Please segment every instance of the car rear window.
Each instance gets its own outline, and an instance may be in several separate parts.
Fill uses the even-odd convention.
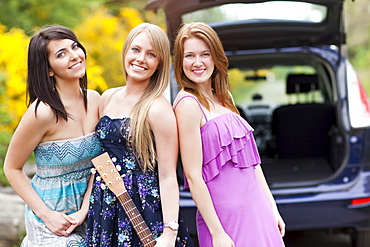
[[[272,22],[291,21],[309,23],[321,23],[327,18],[327,7],[322,5],[303,2],[279,1],[270,1],[272,2],[252,3],[245,3],[227,4],[200,10],[188,13],[182,16],[183,22],[201,21],[209,24],[240,21],[247,20],[264,20]]]
[[[301,89],[296,92],[295,86],[291,87],[289,85],[289,76],[293,75],[297,76],[301,75],[307,77],[311,75],[316,75],[317,71],[311,65],[274,65],[269,68],[251,69],[247,69],[233,68],[229,69],[229,78],[231,86],[231,90],[236,104],[239,105],[261,104],[261,103],[273,106],[280,105],[295,104],[324,103],[323,93],[317,87],[313,88],[309,85],[307,91],[303,86],[304,78],[297,78],[301,83]]]

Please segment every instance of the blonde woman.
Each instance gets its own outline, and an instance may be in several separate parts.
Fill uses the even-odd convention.
[[[180,29],[175,42],[174,62],[176,78],[181,88],[174,105],[179,130],[180,148],[181,156],[187,183],[198,209],[197,218],[197,228],[200,247],[242,247],[246,246],[271,247],[278,247],[285,246],[282,239],[285,229],[285,225],[279,213],[260,166],[260,159],[252,133],[253,129],[239,115],[229,91],[228,72],[228,61],[223,49],[221,42],[216,33],[211,27],[203,23],[184,24]]]
[[[157,241],[156,246],[193,246],[182,218],[179,218],[179,195],[176,174],[176,167],[178,152],[178,142],[176,120],[170,103],[162,96],[169,82],[169,73],[170,59],[169,42],[164,32],[156,25],[143,23],[133,29],[128,36],[122,51],[123,63],[127,86],[110,89],[103,93],[99,111],[101,118],[96,128],[96,132],[102,144],[102,152],[108,152],[113,161],[120,171],[128,191],[147,224]],[[140,241],[115,195],[103,185],[103,182],[97,174],[94,182],[88,219],[88,241],[91,246],[141,246]]]

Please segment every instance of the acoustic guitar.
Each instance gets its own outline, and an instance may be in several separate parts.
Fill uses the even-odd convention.
[[[96,170],[104,181],[106,185],[116,196],[121,204],[123,208],[134,228],[138,236],[144,247],[154,247],[156,241],[153,236],[145,221],[132,200],[131,197],[125,187],[124,182],[118,171],[114,165],[108,154],[106,152],[92,159],[92,162]]]

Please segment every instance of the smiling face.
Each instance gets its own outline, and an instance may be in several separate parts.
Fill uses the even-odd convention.
[[[85,54],[79,45],[75,41],[68,39],[62,39],[60,40],[51,40],[48,45],[50,70],[49,71],[49,76],[54,76],[57,82],[62,80],[66,81],[79,79],[85,75],[85,70],[86,66],[85,61]]]
[[[213,60],[209,46],[202,40],[198,38],[190,38],[185,40],[184,45],[183,70],[187,78],[196,83],[200,83],[211,82],[211,77],[214,70],[215,65]]]
[[[127,81],[137,81],[139,82],[144,81],[148,83],[151,77],[157,69],[159,64],[160,60],[157,55],[153,49],[152,45],[148,36],[146,33],[141,32],[133,39],[127,50],[125,57],[124,64],[126,73]]]

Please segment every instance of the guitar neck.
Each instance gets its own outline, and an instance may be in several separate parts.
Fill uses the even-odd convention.
[[[154,246],[156,242],[151,232],[143,218],[138,210],[135,205],[127,191],[126,191],[117,196],[123,208],[130,220],[139,238],[145,247],[154,247]]]
[[[155,247],[156,241],[133,201],[132,200],[126,189],[123,181],[117,169],[114,165],[112,160],[107,152],[106,152],[92,159],[94,166],[110,190],[116,195],[128,217],[144,247]]]

